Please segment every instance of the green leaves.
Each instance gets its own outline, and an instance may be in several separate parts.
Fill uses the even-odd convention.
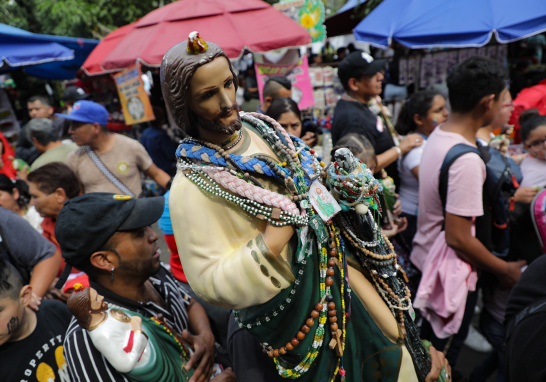
[[[101,39],[111,31],[119,27],[136,21],[155,9],[173,1],[169,0],[28,0],[0,0],[0,22],[36,33],[59,35],[65,36]]]

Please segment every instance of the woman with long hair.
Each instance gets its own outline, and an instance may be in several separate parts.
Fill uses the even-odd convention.
[[[417,216],[419,200],[419,167],[423,151],[428,137],[438,125],[444,122],[447,118],[449,113],[446,107],[446,102],[443,96],[437,90],[425,90],[415,94],[405,102],[402,108],[395,127],[398,133],[403,136],[413,133],[421,135],[424,140],[422,145],[411,150],[408,154],[404,155],[398,163],[400,182],[399,193],[399,197],[402,203],[402,216],[407,218],[408,222],[408,227],[405,231],[401,233],[410,249],[412,248],[412,242],[417,229]]]

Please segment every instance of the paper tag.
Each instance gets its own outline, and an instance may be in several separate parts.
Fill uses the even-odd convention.
[[[324,186],[317,180],[311,184],[308,194],[310,202],[321,218],[325,222],[329,220],[339,212],[342,209],[334,198]]]

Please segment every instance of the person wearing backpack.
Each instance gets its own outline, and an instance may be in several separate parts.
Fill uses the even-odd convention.
[[[487,173],[483,196],[484,210],[484,215],[476,219],[476,237],[494,254],[506,260],[524,260],[530,263],[542,254],[535,237],[529,237],[529,233],[533,233],[532,221],[529,217],[529,205],[537,192],[536,188],[519,186],[523,179],[522,171],[514,158],[506,154],[501,153],[498,149],[489,144],[490,138],[478,132],[477,142],[482,158],[486,164]],[[480,317],[480,329],[493,348],[486,358],[474,369],[469,378],[469,382],[484,382],[497,370],[497,375],[495,381],[499,382],[503,381],[503,377],[506,341],[506,331],[503,323],[510,290],[501,288],[495,278],[483,273],[480,280],[480,287],[483,293],[483,307]],[[508,119],[509,99],[509,94],[506,94],[502,110],[493,125]],[[526,217],[522,215],[521,210],[527,211]]]
[[[497,61],[481,56],[476,56],[468,59],[453,68],[447,79],[451,109],[451,116],[430,135],[424,150],[419,171],[419,199],[418,230],[414,239],[411,260],[423,273],[415,304],[430,319],[436,318],[432,323],[424,322],[421,333],[423,338],[428,337],[436,349],[443,349],[451,365],[455,366],[461,348],[467,334],[477,300],[476,285],[476,269],[485,270],[496,276],[503,287],[512,287],[519,279],[524,262],[507,262],[491,253],[475,236],[475,218],[484,215],[483,188],[486,176],[486,167],[474,143],[478,129],[492,123],[499,113],[506,88],[507,71]],[[450,149],[459,143],[472,147],[474,152],[466,153],[455,159],[449,166],[445,205],[444,209],[440,191],[440,170]],[[458,267],[445,267],[441,269],[431,261],[437,254],[433,252],[439,249]],[[450,303],[446,312],[436,308],[443,302]],[[420,307],[417,301],[420,296],[423,303]],[[439,280],[445,280],[444,285],[438,284]],[[430,312],[436,312],[436,317],[431,317]],[[456,291],[452,297],[448,291]],[[455,311],[449,309],[455,305]]]

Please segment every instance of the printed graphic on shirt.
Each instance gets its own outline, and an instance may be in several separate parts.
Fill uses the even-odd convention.
[[[41,350],[38,350],[30,361],[26,370],[20,380],[22,382],[28,382],[32,381],[43,382],[70,382],[70,380],[65,359],[63,353],[63,335],[57,335],[41,346]],[[54,358],[56,362],[52,362]]]
[[[120,162],[119,164],[118,162],[117,168],[118,172],[120,172],[122,174],[126,174],[128,172],[129,166],[126,162]]]

